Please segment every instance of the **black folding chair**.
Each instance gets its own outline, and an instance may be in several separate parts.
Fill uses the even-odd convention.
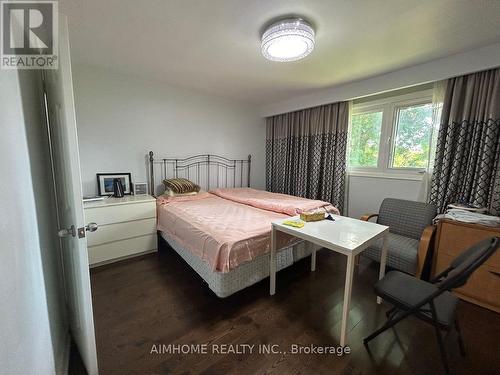
[[[442,360],[446,373],[449,374],[449,368],[441,330],[450,331],[454,326],[458,335],[458,342],[461,354],[465,357],[465,350],[456,315],[456,309],[458,298],[452,294],[451,290],[465,285],[472,273],[493,255],[500,245],[500,237],[494,237],[479,242],[456,257],[447,269],[442,272],[429,282],[424,281],[398,271],[392,271],[376,283],[374,288],[377,295],[394,306],[386,313],[388,320],[384,325],[363,340],[364,345],[368,348],[369,341],[407,317],[413,315],[433,325],[435,329]]]

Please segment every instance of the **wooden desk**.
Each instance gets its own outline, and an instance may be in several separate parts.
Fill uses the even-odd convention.
[[[439,221],[438,226],[434,256],[435,261],[433,263],[435,267],[433,274],[435,275],[447,268],[454,257],[474,244],[486,238],[497,236],[500,237],[500,227],[492,227],[481,225],[466,223],[445,219]],[[456,295],[465,300],[500,313],[500,252],[497,251],[489,260],[473,273],[466,285],[455,290]]]

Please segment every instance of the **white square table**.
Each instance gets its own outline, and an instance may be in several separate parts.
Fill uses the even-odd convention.
[[[276,289],[276,253],[277,249],[276,232],[280,231],[342,254],[347,257],[347,265],[345,283],[342,319],[340,345],[345,347],[347,336],[347,326],[349,313],[355,257],[379,239],[383,239],[380,264],[379,280],[385,275],[385,270],[387,254],[387,242],[389,227],[374,223],[337,215],[331,215],[335,220],[325,220],[314,222],[306,222],[302,229],[281,224],[287,220],[298,220],[299,216],[280,220],[272,222],[271,241],[270,282],[270,294],[274,296]],[[316,263],[316,250],[311,255],[311,271],[315,271]],[[377,296],[377,303],[381,303],[381,299]]]

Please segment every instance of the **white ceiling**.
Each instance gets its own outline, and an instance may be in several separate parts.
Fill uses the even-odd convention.
[[[137,76],[220,96],[224,96],[259,105],[280,101],[329,87],[366,78],[490,44],[500,41],[500,1],[492,0],[188,0],[60,0],[60,11],[68,15],[73,63],[106,67]],[[316,47],[312,54],[299,62],[283,63],[266,61],[260,54],[260,35],[263,25],[278,16],[296,14],[309,20],[316,28]]]

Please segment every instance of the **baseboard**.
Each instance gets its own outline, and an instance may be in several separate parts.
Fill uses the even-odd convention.
[[[67,375],[69,370],[69,361],[71,346],[71,338],[68,332],[64,341],[64,345],[60,352],[60,355],[56,359],[55,366],[55,370],[57,375]]]
[[[136,253],[121,257],[119,257],[100,262],[89,265],[89,268],[92,270],[96,268],[100,268],[107,265],[112,265],[110,264],[126,261],[135,258],[139,257],[153,253],[158,252],[158,249],[154,248],[156,249],[152,249],[141,252]]]

